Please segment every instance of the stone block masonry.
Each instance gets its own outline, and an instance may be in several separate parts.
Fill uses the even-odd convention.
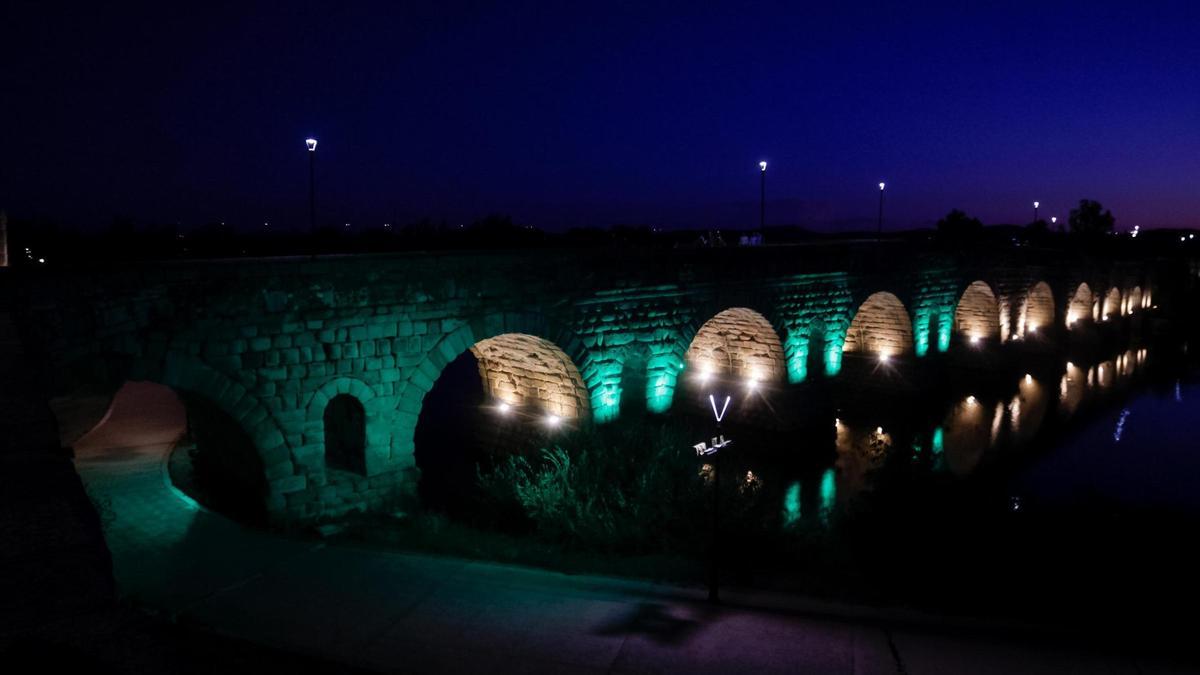
[[[389,505],[413,494],[417,477],[413,437],[424,397],[449,362],[472,349],[491,397],[525,403],[580,422],[618,423],[622,410],[666,411],[673,405],[682,374],[704,362],[742,376],[792,382],[839,375],[843,353],[886,351],[900,359],[948,350],[952,333],[982,326],[1005,337],[1031,321],[1065,331],[1067,310],[1088,301],[1073,299],[1083,283],[1115,318],[1142,311],[1156,284],[1153,262],[1135,259],[1098,260],[1063,252],[1015,249],[964,260],[914,244],[886,243],[664,251],[592,250],[430,254],[149,264],[77,272],[40,270],[13,277],[11,287],[28,343],[41,345],[54,365],[53,381],[61,390],[89,373],[108,372],[108,386],[125,379],[151,380],[206,398],[236,421],[254,442],[266,474],[268,511],[278,522],[301,523]],[[361,472],[330,467],[325,460],[324,408],[338,395],[353,396],[363,406],[365,449]],[[994,294],[995,310],[976,293],[956,326],[956,306],[974,281]]]

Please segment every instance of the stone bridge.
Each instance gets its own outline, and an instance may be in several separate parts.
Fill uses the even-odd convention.
[[[1108,322],[1119,323],[1151,306],[1155,285],[1154,261],[1017,247],[967,256],[916,243],[842,243],[785,247],[658,250],[555,250],[161,263],[71,272],[37,271],[9,277],[27,342],[44,350],[62,390],[90,374],[112,386],[125,380],[152,380],[210,404],[236,422],[257,455],[266,512],[275,522],[302,522],[385,505],[415,486],[414,435],[423,401],[447,365],[469,349],[476,357],[484,388],[497,410],[552,427],[615,421],[626,411],[669,411],[685,381],[721,377],[786,386],[817,378],[845,377],[844,365],[867,360],[920,365],[921,361],[956,348],[998,349],[1016,343],[1058,343]]]

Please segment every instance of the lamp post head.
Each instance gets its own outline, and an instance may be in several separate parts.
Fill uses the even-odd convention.
[[[1040,204],[1040,202],[1038,201],[1034,201],[1033,204],[1034,208],[1039,208]]]
[[[317,140],[313,138],[308,138],[305,142],[308,152],[315,152],[317,145]]]
[[[1057,222],[1057,218],[1056,216],[1052,216],[1050,220],[1051,222],[1051,224],[1055,224]]]
[[[760,161],[759,164],[761,172],[765,172],[767,167],[767,162],[765,161]]]
[[[880,190],[883,191],[885,187],[885,183],[884,182],[880,182],[878,185]]]

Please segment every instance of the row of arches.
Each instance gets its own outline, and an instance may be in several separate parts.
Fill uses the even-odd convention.
[[[864,354],[884,360],[915,352],[918,331],[956,333],[966,341],[1004,339],[1005,312],[1009,310],[1012,335],[1027,336],[1056,322],[1055,296],[1044,281],[1030,286],[1014,311],[1006,308],[990,284],[978,280],[966,286],[949,314],[912,313],[896,295],[881,291],[867,296],[852,313],[810,319],[800,343],[784,345],[779,336],[791,328],[774,326],[763,313],[744,306],[723,310],[698,327],[684,350],[655,355],[638,364],[604,362],[567,333],[553,335],[539,318],[503,317],[491,325],[465,324],[440,340],[395,395],[384,395],[357,378],[339,377],[325,384],[309,398],[302,433],[279,427],[270,412],[254,404],[244,386],[223,380],[200,363],[168,362],[162,381],[206,393],[244,429],[273,481],[318,470],[345,477],[355,490],[380,470],[410,461],[396,458],[413,457],[425,401],[453,361],[469,354],[470,365],[461,371],[481,387],[481,402],[494,419],[548,433],[592,419],[604,421],[620,401],[621,388],[641,387],[669,401],[681,372],[688,369],[698,377],[730,377],[753,382],[781,382],[793,376],[792,358],[800,353],[810,373],[836,374],[843,354]],[[1150,294],[1137,287],[1094,294],[1087,284],[1077,286],[1064,307],[1067,328],[1085,320],[1102,321],[1150,306]],[[649,373],[643,382],[627,381],[629,372]]]

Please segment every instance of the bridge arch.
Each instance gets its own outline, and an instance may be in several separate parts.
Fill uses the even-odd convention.
[[[954,320],[956,331],[968,341],[974,343],[995,339],[1000,333],[1000,306],[996,295],[989,283],[980,280],[970,283],[960,297],[955,309]]]
[[[863,353],[883,358],[890,358],[904,354],[913,349],[912,324],[907,309],[897,296],[889,292],[881,291],[871,295],[859,306],[852,319],[847,331],[842,351],[848,353]]]
[[[1140,286],[1135,286],[1126,292],[1125,305],[1125,315],[1131,315],[1142,306],[1142,299],[1143,293]]]
[[[487,351],[494,358],[505,349],[517,349],[519,344],[536,347],[537,360],[548,362],[558,361],[577,390],[577,421],[606,421],[615,417],[620,396],[619,381],[621,362],[618,357],[596,359],[582,343],[564,328],[559,328],[540,314],[516,313],[496,313],[463,322],[435,342],[402,385],[395,410],[391,447],[392,459],[402,458],[404,464],[412,466],[415,459],[414,436],[424,400],[446,367],[479,344],[504,335],[523,335],[533,340],[520,341],[510,338],[489,344],[496,349]],[[518,395],[521,388],[498,384],[488,392]],[[499,398],[498,403],[513,404]]]
[[[777,332],[763,314],[745,307],[736,307],[721,311],[704,323],[695,334],[689,345],[685,358],[691,370],[701,379],[714,376],[767,382],[778,382],[784,378],[786,369],[784,350]]]
[[[1121,308],[1122,296],[1120,289],[1114,286],[1110,288],[1104,297],[1101,312],[1101,319],[1107,321],[1115,315],[1119,317]]]
[[[1068,301],[1068,306],[1065,321],[1066,325],[1069,329],[1078,322],[1087,320],[1092,317],[1092,309],[1094,301],[1093,292],[1086,282],[1081,282],[1075,289]]]
[[[1031,337],[1053,326],[1056,312],[1053,292],[1048,284],[1044,281],[1037,281],[1027,291],[1020,318],[1020,336],[1025,337]]]

